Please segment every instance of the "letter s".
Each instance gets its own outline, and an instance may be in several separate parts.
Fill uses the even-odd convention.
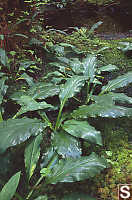
[[[120,191],[122,192],[120,195],[120,197],[124,199],[128,199],[130,197],[130,193],[129,190],[130,190],[129,186],[125,185],[120,187]]]

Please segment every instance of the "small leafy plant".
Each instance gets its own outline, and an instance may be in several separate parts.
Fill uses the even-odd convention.
[[[118,88],[123,88],[132,82],[132,72],[122,75],[106,83],[103,83],[104,77],[103,72],[110,72],[117,69],[115,65],[100,66],[96,56],[91,54],[82,57],[82,52],[79,52],[74,46],[62,43],[59,47],[59,45],[54,46],[54,50],[57,52],[53,62],[48,63],[47,67],[50,67],[51,71],[44,76],[41,81],[35,82],[31,85],[29,83],[28,88],[11,94],[8,98],[14,101],[20,107],[12,119],[3,120],[3,115],[1,112],[0,133],[0,151],[1,157],[10,148],[14,148],[25,142],[24,159],[28,186],[38,164],[40,168],[40,176],[36,182],[36,184],[28,190],[23,199],[32,199],[34,191],[41,182],[42,188],[49,184],[56,184],[59,182],[70,182],[81,181],[93,177],[102,170],[106,168],[107,164],[104,158],[100,157],[93,151],[89,156],[82,155],[83,145],[83,141],[87,141],[91,144],[102,146],[102,139],[100,131],[91,125],[90,119],[101,118],[108,118],[131,117],[132,113],[132,108],[126,107],[124,103],[132,104],[132,98],[127,96],[123,93],[118,93]],[[11,187],[13,178],[16,186],[7,199],[11,199],[14,194],[20,178],[20,171],[17,174],[13,176],[5,186],[6,190],[10,185]],[[1,76],[0,82],[1,86],[1,94],[0,98],[2,106],[8,86],[8,82]],[[85,196],[87,200],[94,199],[84,194],[72,194],[71,199],[81,198]],[[48,136],[49,138],[49,146],[45,153],[42,148],[45,144],[44,138]],[[3,195],[4,187],[0,195]],[[67,195],[64,199],[68,199]],[[31,112],[33,115],[29,116]],[[49,198],[45,196],[44,199]],[[39,196],[36,200],[40,198]]]
[[[132,51],[132,43],[130,42],[119,42],[120,47],[117,48],[121,50],[125,53],[131,51]]]
[[[93,37],[95,30],[104,22],[100,21],[99,21],[93,25],[90,29],[89,31],[86,27],[81,27],[80,29],[77,27],[74,28],[73,26],[73,28],[78,31],[79,34],[80,32],[80,36],[83,36],[81,37],[85,39],[92,38]]]

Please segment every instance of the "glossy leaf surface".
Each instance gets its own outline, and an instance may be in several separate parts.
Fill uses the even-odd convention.
[[[80,76],[73,76],[72,78],[68,79],[66,83],[65,83],[63,88],[62,88],[60,93],[59,96],[61,103],[64,102],[75,95],[75,94],[79,92],[81,88],[84,84],[84,79],[85,81],[84,77]]]
[[[20,172],[17,173],[9,179],[9,180],[2,189],[2,191],[0,193],[0,199],[3,200],[11,200],[16,191],[19,181],[20,177]]]
[[[117,48],[120,49],[124,52],[131,51],[132,49],[132,43],[130,42],[120,42],[118,43],[122,46]]]
[[[33,78],[27,74],[25,73],[23,73],[17,80],[21,79],[25,80],[28,84],[30,86],[32,86],[34,83]]]
[[[45,127],[45,124],[40,122],[40,120],[36,119],[23,118],[21,119],[10,119],[6,121],[1,122],[0,125],[0,153],[2,153],[9,147],[14,146],[21,143],[25,141],[31,136],[35,136],[41,133]]]
[[[33,99],[44,99],[48,97],[50,97],[56,95],[60,92],[60,87],[56,85],[45,83],[41,82],[36,84],[28,90],[28,95],[32,96]]]
[[[49,183],[55,184],[59,182],[72,182],[84,180],[94,176],[106,167],[106,163],[103,159],[98,157],[95,153],[93,153],[89,156],[88,156],[72,159],[68,159],[62,160],[57,164],[54,167],[51,171],[51,174],[46,178],[46,182]]]
[[[8,87],[9,86],[5,85],[5,81],[7,80],[7,77],[4,77],[0,79],[0,105],[2,103],[3,97],[6,93]]]
[[[21,107],[17,114],[16,114],[17,116],[27,112],[29,111],[33,111],[42,109],[51,108],[55,108],[50,104],[45,103],[47,102],[39,102],[35,101],[32,97],[28,96],[21,96],[19,100],[18,99],[18,103],[22,106]]]
[[[5,67],[7,64],[8,58],[6,54],[6,51],[1,48],[0,49],[0,61]]]
[[[96,63],[96,57],[94,55],[90,54],[88,55],[87,56],[87,57],[82,60],[83,70],[83,72],[84,76],[88,77],[92,83],[93,79],[94,80],[95,73]]]
[[[60,91],[60,87],[56,85],[46,83],[46,84],[42,82],[38,82],[40,83],[36,83],[31,87],[30,88],[30,89],[26,91],[22,91],[16,92],[15,93],[11,95],[11,99],[15,100],[19,100],[21,96],[29,96],[33,98],[31,99],[37,99],[41,100],[46,98],[49,97],[57,95]]]
[[[132,104],[132,97],[130,97],[126,95],[123,93],[112,93],[111,91],[111,93],[100,96],[95,96],[94,101],[95,99],[95,103],[96,102],[104,101],[102,103],[106,103],[104,102],[106,100],[104,99],[108,100],[106,99],[108,96],[110,103],[112,100],[113,105],[115,102],[119,103],[125,103]]]
[[[72,60],[71,58],[69,65],[71,69],[76,73],[74,74],[81,74],[83,71],[83,67],[81,61],[80,62],[79,58],[73,58]]]
[[[80,157],[81,153],[81,150],[80,145],[78,140],[72,136],[68,134],[63,131],[55,133],[53,138],[52,141],[54,149],[56,150],[58,154],[62,156],[63,158],[67,157],[71,157],[75,158],[76,157]]]
[[[50,168],[53,168],[54,166],[58,161],[58,154],[55,152],[53,147],[50,147],[47,151],[47,152],[42,154],[40,166],[41,166],[41,170],[42,168],[46,168],[54,156],[55,159],[54,160],[54,163],[53,161],[51,165],[50,163]]]
[[[77,110],[73,111],[72,116],[74,118],[79,118],[96,117],[98,116],[103,117],[109,117],[111,118],[126,117],[124,116],[128,117],[132,116],[132,108],[129,108],[121,106],[114,105],[114,98],[110,95],[104,95],[100,96],[95,96],[94,99],[96,103],[92,104],[87,106],[87,105],[80,106]]]
[[[26,172],[28,179],[29,180],[33,174],[36,167],[36,165],[38,161],[40,154],[40,144],[42,140],[43,139],[41,134],[39,135],[32,139],[32,140],[28,145],[25,150],[25,155],[24,153],[25,158],[25,162]]]
[[[88,124],[88,122],[84,121],[70,120],[65,122],[62,128],[70,134],[76,137],[84,139],[97,144],[102,145],[102,142],[100,132],[95,129],[95,128]]]
[[[103,93],[106,92],[112,91],[118,88],[120,88],[126,86],[130,83],[132,82],[132,72],[128,72],[127,74],[123,75],[120,76],[113,80],[109,81],[110,82],[106,85],[102,87],[102,91]]]
[[[99,68],[99,71],[104,72],[102,71],[106,71],[110,72],[118,69],[117,66],[110,64]]]

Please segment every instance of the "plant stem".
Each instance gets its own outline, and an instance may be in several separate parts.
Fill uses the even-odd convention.
[[[75,97],[72,98],[74,99],[80,103],[81,103],[81,101]]]
[[[106,91],[101,91],[99,94],[99,96],[103,95]]]
[[[55,128],[55,132],[57,128],[58,129],[60,125],[60,123],[59,123],[62,111],[62,110],[64,106],[65,102],[64,100],[61,104],[59,112],[56,123]]]
[[[57,158],[58,158],[57,153],[55,153],[52,157],[52,158],[47,167],[48,168],[50,168]]]
[[[46,176],[42,175],[41,176],[33,187],[33,188],[29,193],[26,199],[26,200],[30,200],[29,199],[31,196],[34,190],[42,180],[42,179]],[[54,155],[51,160],[52,161],[48,164],[47,168],[50,168],[56,159],[57,157],[57,155]],[[47,185],[46,181],[43,186],[43,188],[46,184]],[[22,200],[23,200],[23,199],[22,198]]]
[[[88,103],[90,99],[89,97],[90,93],[89,95],[90,87],[90,81],[88,81],[87,86],[87,97],[85,103],[87,104]]]
[[[33,187],[33,188],[29,193],[26,199],[27,200],[30,198],[33,192],[35,187],[41,182],[44,177],[45,176],[41,176],[34,186]]]
[[[48,124],[50,128],[50,129],[54,130],[54,129],[51,122],[50,121],[47,116],[45,112],[43,116],[39,111],[38,113],[42,118],[44,122],[45,120]]]
[[[0,122],[4,121],[3,120],[1,110],[0,113]]]

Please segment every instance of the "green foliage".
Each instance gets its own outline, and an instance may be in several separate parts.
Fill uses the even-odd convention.
[[[28,96],[21,96],[19,100],[18,101],[18,102],[21,106],[21,108],[17,114],[17,116],[29,111],[40,110],[40,109],[53,108],[53,106],[49,104],[48,104],[45,102],[41,102],[39,103],[35,101],[32,97]]]
[[[132,51],[132,43],[130,42],[119,42],[120,47],[117,48],[121,49],[123,52]]]
[[[76,158],[72,159],[68,158],[70,159],[61,160],[58,164],[57,163],[46,178],[46,182],[48,183],[52,183],[54,184],[58,182],[72,182],[77,181],[84,180],[91,177],[96,176],[94,175],[100,172],[100,171],[106,167],[106,163],[103,159],[99,158],[98,157],[95,153],[92,153],[90,156],[86,157]],[[61,170],[61,174],[60,172]]]
[[[1,87],[0,92],[0,105],[1,105],[3,98],[6,93],[8,87],[5,83],[7,79],[8,78],[3,76],[0,80],[0,89]]]
[[[93,100],[96,102],[92,104],[88,106],[89,105],[84,105],[79,107],[77,110],[73,111],[72,116],[72,117],[77,119],[78,118],[96,117],[98,116],[101,117],[108,117],[112,118],[125,117],[123,116],[129,117],[131,116],[132,108],[122,107],[124,106],[119,106],[115,105],[114,96],[113,94],[113,96],[110,94],[106,94],[104,95],[96,97],[96,95]],[[116,97],[117,97],[118,94],[115,93]],[[131,99],[132,101],[132,98],[130,98]]]
[[[117,185],[121,183],[124,184],[127,182],[129,183],[129,181],[131,178],[132,167],[131,162],[132,152],[132,148],[130,144],[128,142],[128,135],[127,133],[131,132],[130,128],[128,125],[130,122],[130,127],[131,125],[131,119],[128,123],[128,119],[116,120],[109,120],[108,118],[108,120],[101,124],[100,122],[99,126],[102,131],[105,138],[104,143],[105,141],[105,150],[103,150],[104,153],[108,163],[110,164],[110,168],[108,169],[106,173],[103,174],[103,173],[96,177],[95,180],[94,184],[95,188],[98,188],[98,193],[101,199],[116,199],[117,195]],[[126,132],[124,132],[124,127],[127,127],[127,128]]]
[[[124,69],[121,76],[109,81],[110,72],[117,71],[119,67],[127,66],[124,53],[120,54],[117,48],[118,44],[111,41],[101,41],[93,35],[96,28],[102,24],[100,21],[93,25],[90,30],[84,27],[79,28],[75,27],[76,32],[71,35],[59,30],[51,29],[44,31],[41,21],[41,14],[44,24],[46,20],[44,16],[48,10],[52,12],[64,8],[72,9],[73,0],[63,0],[57,1],[47,0],[43,1],[37,0],[31,2],[30,11],[25,11],[13,28],[17,25],[22,25],[23,21],[29,28],[30,38],[23,34],[10,34],[11,36],[20,37],[24,40],[25,50],[18,49],[8,52],[1,48],[0,51],[0,148],[1,170],[7,174],[6,180],[9,179],[8,171],[12,175],[19,170],[23,171],[19,190],[23,198],[15,192],[19,182],[20,177],[20,173],[18,173],[10,179],[8,183],[4,186],[0,194],[1,199],[5,198],[10,199],[14,196],[20,200],[28,199],[41,200],[48,200],[50,192],[46,192],[49,188],[48,184],[56,184],[60,182],[69,182],[70,186],[74,188],[74,182],[79,182],[89,179],[94,180],[102,175],[95,176],[107,167],[107,162],[117,167],[113,174],[119,176],[119,171],[124,159],[127,164],[126,154],[129,158],[129,154],[125,151],[120,153],[120,149],[115,152],[119,155],[114,157],[111,149],[106,151],[105,156],[108,162],[101,156],[100,150],[105,148],[103,144],[106,142],[111,143],[111,140],[115,141],[116,135],[110,136],[110,131],[105,139],[101,136],[103,132],[96,122],[100,119],[100,124],[104,124],[105,118],[112,118],[131,117],[132,108],[127,105],[132,103],[132,98],[120,92],[119,88],[123,91],[124,87],[130,84],[132,79],[132,72],[124,73]],[[62,199],[82,199],[95,200],[85,193],[81,192],[64,195]],[[131,42],[126,43],[120,43],[122,52],[131,51]],[[104,3],[112,2],[112,0],[88,0],[88,2],[100,5]],[[12,161],[15,168],[8,170],[12,159],[11,155],[18,159]],[[0,179],[1,186],[5,184],[5,176]],[[0,35],[2,45],[6,35]],[[81,5],[82,1],[76,1],[75,4]],[[116,140],[116,145],[120,147],[119,140]],[[58,199],[54,193],[52,199]],[[73,44],[79,47],[78,50]],[[87,149],[84,148],[86,142]],[[38,16],[39,21],[35,20]],[[115,160],[118,158],[119,163]],[[14,16],[13,12],[10,16]],[[88,192],[90,191],[88,184]],[[40,193],[45,196],[40,196]]]
[[[83,38],[87,40],[89,38],[93,37],[94,31],[104,22],[100,21],[96,23],[89,29],[91,30],[87,30],[87,28],[83,27],[80,28],[80,29],[77,27],[73,28],[78,31],[78,32]]]
[[[67,134],[63,131],[55,133],[52,140],[53,146],[57,153],[63,157],[63,158],[67,157],[71,157],[75,158],[76,157],[80,157],[82,152],[81,151],[80,143],[79,142],[76,138],[71,136],[72,135]]]
[[[10,119],[6,121],[1,122],[0,125],[0,131],[1,129],[0,136],[0,153],[3,153],[8,148],[12,146],[18,145],[19,144],[25,141],[31,136],[35,136],[41,133],[42,132],[45,125],[45,124],[40,121],[41,120],[35,119],[24,118],[20,119]]]
[[[128,85],[132,82],[132,73],[129,72],[114,79],[109,81],[108,83],[103,84],[104,75],[102,74],[105,72],[109,73],[117,69],[115,65],[100,66],[100,62],[94,54],[87,54],[85,55],[72,45],[62,43],[59,45],[52,45],[48,50],[44,49],[47,65],[51,70],[40,80],[36,82],[25,72],[26,69],[34,63],[28,61],[20,65],[20,70],[24,71],[22,75],[18,75],[19,79],[28,81],[26,87],[21,89],[22,90],[17,89],[8,96],[7,100],[12,99],[19,108],[12,119],[4,120],[0,121],[0,146],[1,154],[5,152],[9,147],[16,148],[22,143],[24,143],[25,169],[26,167],[27,184],[30,184],[36,168],[40,170],[40,176],[36,183],[30,191],[27,188],[27,193],[24,198],[28,200],[31,199],[33,193],[40,183],[44,187],[48,184],[56,184],[59,182],[70,182],[81,181],[93,177],[107,167],[107,162],[92,151],[88,156],[82,155],[83,147],[82,142],[87,141],[89,145],[102,146],[102,142],[101,131],[92,126],[89,118],[108,118],[131,117],[132,109],[124,105],[117,105],[120,103],[132,103],[132,98],[127,96],[124,93],[110,92]],[[2,90],[1,93],[1,104],[5,99],[7,87],[10,87],[8,80],[4,75],[1,79]],[[49,134],[51,135],[48,138],[48,147],[46,151],[46,143],[44,139]],[[48,199],[45,195],[44,197],[38,197],[38,199]],[[40,152],[44,155],[44,160],[43,162]],[[42,44],[38,44],[38,48],[42,48]],[[74,195],[67,197],[75,199]],[[83,198],[80,194],[77,198]],[[44,178],[46,183],[41,182]],[[49,58],[49,54],[54,57]],[[96,88],[100,88],[98,93]],[[2,117],[4,116],[4,110]]]
[[[18,185],[19,183],[20,176],[20,172],[16,173],[14,176],[13,175],[10,179],[2,189],[2,191],[0,193],[0,199],[7,200],[11,200],[15,193]]]
[[[64,130],[70,134],[75,137],[84,139],[97,144],[102,145],[102,143],[101,136],[99,131],[95,130],[95,128],[89,125],[88,122],[84,121],[78,121],[73,119],[71,120],[66,121],[62,127]]]
[[[115,90],[115,89],[120,88],[126,86],[130,83],[131,83],[132,73],[132,72],[128,72],[127,74],[120,76],[113,80],[109,81],[109,83],[105,86],[102,87],[102,93],[104,93]]]
[[[42,135],[38,135],[37,137],[33,138],[31,142],[29,143],[25,149],[25,164],[26,172],[28,179],[29,180],[33,174],[34,172],[35,167],[36,169],[36,165],[40,156],[40,144],[42,141]]]

